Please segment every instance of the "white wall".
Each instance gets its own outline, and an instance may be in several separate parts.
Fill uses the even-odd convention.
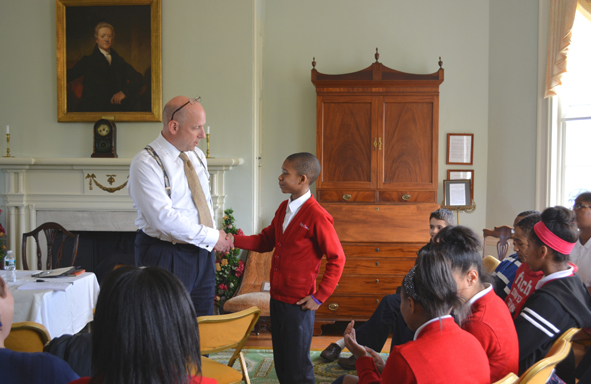
[[[249,230],[252,222],[252,182],[253,94],[253,27],[254,1],[164,0],[162,4],[163,88],[163,104],[179,93],[190,97],[200,95],[207,114],[207,124],[211,126],[211,155],[215,157],[242,157],[246,162],[228,173],[226,207],[234,207],[238,224]],[[0,42],[0,51],[5,52],[0,60],[0,126],[11,124],[11,154],[15,156],[56,157],[89,157],[92,152],[92,123],[57,123],[56,34],[55,2],[46,0],[0,1],[0,35],[5,36]],[[162,123],[131,123],[119,122],[118,127],[118,157],[132,157],[157,136],[162,127]],[[5,141],[0,139],[0,153],[5,153]],[[5,223],[5,215],[1,215],[0,222]],[[204,140],[200,146],[205,149]]]
[[[266,1],[264,75],[263,184],[268,187],[263,191],[264,210],[263,215],[268,224],[279,202],[284,198],[277,186],[277,178],[283,160],[291,153],[305,151],[315,153],[316,111],[316,91],[310,80],[311,60],[316,57],[318,72],[334,74],[352,72],[365,68],[373,62],[376,46],[380,51],[380,62],[393,69],[417,73],[431,73],[438,70],[438,57],[442,56],[445,79],[440,88],[440,117],[439,180],[445,179],[449,168],[475,169],[475,199],[478,207],[473,214],[460,213],[460,223],[479,229],[484,226],[486,215],[487,187],[488,66],[489,14],[488,2],[472,1],[437,2],[430,0],[386,0],[361,2],[356,0],[297,0]],[[474,166],[445,166],[446,138],[448,132],[475,133]],[[443,197],[440,188],[439,201]]]
[[[487,228],[503,225],[512,225],[515,215],[525,210],[535,209],[536,138],[538,83],[538,0],[513,1],[509,0],[490,0],[490,31],[489,102],[488,137],[489,142],[488,173]]]
[[[476,212],[460,215],[460,223],[477,229],[510,222],[517,211],[533,207],[535,146],[538,0],[449,1],[419,0],[322,0],[240,0],[164,0],[163,6],[163,102],[178,94],[201,95],[212,130],[211,155],[217,157],[243,157],[246,163],[227,174],[227,207],[234,207],[239,226],[248,233],[252,232],[255,158],[254,82],[255,78],[255,12],[257,22],[264,23],[262,97],[262,225],[268,225],[283,196],[277,186],[277,177],[284,158],[297,150],[315,152],[315,91],[310,79],[312,57],[316,57],[318,71],[326,73],[342,73],[360,70],[372,64],[375,47],[380,48],[380,61],[390,68],[408,72],[429,73],[436,71],[439,55],[444,61],[445,80],[441,86],[440,105],[439,179],[443,181],[449,168],[475,169]],[[0,1],[0,52],[0,127],[11,124],[11,153],[16,156],[65,157],[90,157],[92,145],[92,123],[58,123],[56,93],[56,47],[55,2],[46,0]],[[131,157],[155,137],[161,128],[160,123],[119,123],[118,151],[120,157]],[[445,165],[446,133],[475,133],[474,165],[462,167]],[[0,139],[0,152],[5,152],[5,143]]]

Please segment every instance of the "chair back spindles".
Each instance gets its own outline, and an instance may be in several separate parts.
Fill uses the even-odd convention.
[[[22,243],[22,263],[25,270],[29,269],[27,258],[27,239],[30,237],[34,239],[36,245],[37,265],[37,269],[43,270],[43,256],[39,239],[39,233],[43,230],[47,243],[47,252],[45,266],[46,271],[52,269],[53,265],[53,253],[54,247],[59,247],[56,256],[56,268],[61,267],[66,241],[71,238],[72,247],[71,256],[69,261],[66,266],[74,266],[77,256],[79,241],[79,235],[71,233],[58,223],[48,222],[41,225],[34,230],[23,234]]]

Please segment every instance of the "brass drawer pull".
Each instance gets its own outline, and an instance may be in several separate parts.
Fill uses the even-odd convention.
[[[379,262],[376,262],[375,265],[378,266],[379,266]]]
[[[409,194],[403,194],[402,196],[402,200],[407,201],[411,198],[411,195]]]
[[[382,150],[382,138],[379,138],[378,141],[378,150]]]
[[[332,311],[334,311],[338,310],[339,306],[337,303],[333,303],[329,304],[328,308]]]
[[[377,279],[375,280],[376,284],[379,283],[379,279]]]
[[[374,142],[373,144],[374,146],[374,150],[377,150],[377,138],[374,138]]]
[[[375,252],[379,252],[380,250],[381,249],[377,248],[376,247]]]
[[[342,197],[343,199],[348,201],[349,200],[350,200],[352,196],[350,195],[352,194],[344,194]]]
[[[376,299],[376,303],[379,303],[379,299]]]

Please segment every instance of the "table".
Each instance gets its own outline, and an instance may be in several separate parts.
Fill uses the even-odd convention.
[[[44,325],[52,338],[58,337],[65,334],[75,334],[84,328],[87,323],[93,320],[93,313],[99,293],[99,286],[95,274],[86,272],[78,276],[52,279],[61,282],[72,282],[73,284],[64,291],[55,291],[47,289],[33,290],[18,290],[18,287],[26,283],[33,282],[38,279],[30,276],[40,271],[16,271],[17,279],[15,283],[7,283],[14,298],[15,303],[14,318],[12,322],[33,321]],[[6,271],[0,271],[0,276],[5,277]],[[43,279],[48,281],[51,279]]]

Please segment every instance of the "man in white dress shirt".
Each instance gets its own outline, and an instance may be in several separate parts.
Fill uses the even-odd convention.
[[[130,168],[128,191],[134,202],[134,206],[138,211],[138,217],[135,223],[139,228],[135,244],[135,259],[138,266],[158,266],[173,272],[183,283],[189,292],[198,316],[212,314],[215,285],[214,251],[225,252],[232,247],[231,239],[227,241],[225,231],[214,229],[213,218],[213,208],[209,185],[209,175],[204,154],[197,146],[200,140],[205,137],[204,126],[206,122],[205,111],[197,100],[179,96],[169,101],[163,111],[164,126],[158,138],[133,158]],[[186,177],[184,162],[181,156],[186,156],[192,165],[203,193],[205,212],[199,212],[190,187],[190,180]]]

